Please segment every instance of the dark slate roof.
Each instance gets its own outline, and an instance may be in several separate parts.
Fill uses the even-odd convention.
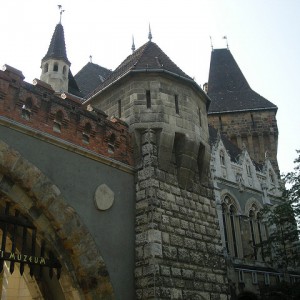
[[[68,91],[69,93],[79,97],[83,98],[83,95],[80,90],[78,86],[78,84],[75,79],[70,69],[69,68],[68,80],[69,78],[68,87]]]
[[[114,82],[118,80],[126,74],[130,72],[150,71],[157,72],[164,72],[169,73],[193,82],[196,84],[193,79],[183,72],[158,46],[158,45],[150,41],[139,48],[124,60],[101,85],[97,87],[98,88],[86,97],[90,98]]]
[[[70,63],[67,57],[66,50],[63,25],[62,27],[61,23],[57,24],[50,43],[47,54],[45,56],[42,60],[43,61],[50,58],[58,59],[62,59],[63,60],[70,65]]]
[[[214,49],[211,54],[210,70],[209,74],[208,91],[208,95],[212,101],[209,109],[209,113],[213,113],[232,112],[239,111],[258,110],[273,109],[277,110],[277,106],[272,103],[251,89],[251,88],[235,60],[231,53],[228,49]]]
[[[83,96],[83,97],[87,95],[96,89],[112,72],[112,71],[101,66],[93,63],[89,62],[74,76],[76,81]]]

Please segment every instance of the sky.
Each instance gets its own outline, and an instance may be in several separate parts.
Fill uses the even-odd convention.
[[[222,38],[226,35],[229,48],[252,89],[273,103],[278,106],[277,118],[279,130],[278,161],[281,172],[285,173],[293,170],[296,156],[296,149],[300,149],[300,102],[298,90],[300,86],[300,0],[294,0],[132,0],[112,0],[108,1],[90,0],[81,1],[53,0],[11,0],[9,1],[0,1],[0,66],[7,64],[22,71],[26,81],[31,83],[34,78],[39,78],[41,60],[46,53],[56,25],[59,21],[59,3],[65,11],[62,16],[68,58],[71,62],[71,70],[74,75],[88,62],[90,54],[94,63],[113,70],[131,53],[132,37],[134,37],[136,49],[148,41],[149,23],[154,42],[187,74],[195,79],[201,87],[208,79],[212,40],[213,49],[226,47],[226,40]]]

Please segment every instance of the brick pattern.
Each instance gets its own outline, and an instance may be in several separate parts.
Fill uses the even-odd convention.
[[[157,163],[157,148],[155,134],[150,130],[144,134],[142,149],[143,161],[139,168],[136,177],[137,184],[136,189],[136,267],[135,271],[136,283],[136,293],[137,299],[227,299],[227,289],[225,263],[221,251],[220,235],[212,189],[198,184],[199,180],[195,180],[191,191],[179,188],[176,174],[170,174],[158,168]]]
[[[123,122],[115,118],[108,120],[106,115],[102,111],[90,112],[81,107],[81,103],[71,98],[62,99],[50,88],[38,81],[36,85],[32,85],[24,82],[22,78],[16,78],[16,74],[8,71],[0,71],[0,115],[22,124],[82,147],[97,153],[129,165],[133,165],[133,161],[131,141],[127,125]],[[53,130],[56,113],[62,111],[63,119],[60,123],[61,131],[59,132]],[[90,132],[85,132],[86,124],[90,124]],[[28,107],[28,101],[32,102],[32,107]],[[88,144],[84,138],[84,133],[88,138]]]

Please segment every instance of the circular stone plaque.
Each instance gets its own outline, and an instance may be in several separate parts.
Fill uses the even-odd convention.
[[[106,210],[110,208],[113,204],[114,200],[114,193],[106,184],[102,184],[96,189],[94,198],[96,206],[99,210]]]

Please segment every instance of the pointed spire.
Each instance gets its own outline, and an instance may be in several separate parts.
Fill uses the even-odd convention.
[[[150,42],[152,40],[152,36],[150,24],[149,22],[149,29],[148,38]]]
[[[46,54],[42,60],[43,61],[50,58],[55,59],[61,59],[65,61],[69,66],[71,64],[70,63],[67,57],[65,42],[63,26],[60,23],[56,25],[55,30],[52,37],[48,50]]]
[[[132,48],[131,46],[132,54],[135,50],[135,45],[134,40],[134,36],[132,36]]]
[[[91,64],[92,62],[92,55],[89,56],[90,62]]]

